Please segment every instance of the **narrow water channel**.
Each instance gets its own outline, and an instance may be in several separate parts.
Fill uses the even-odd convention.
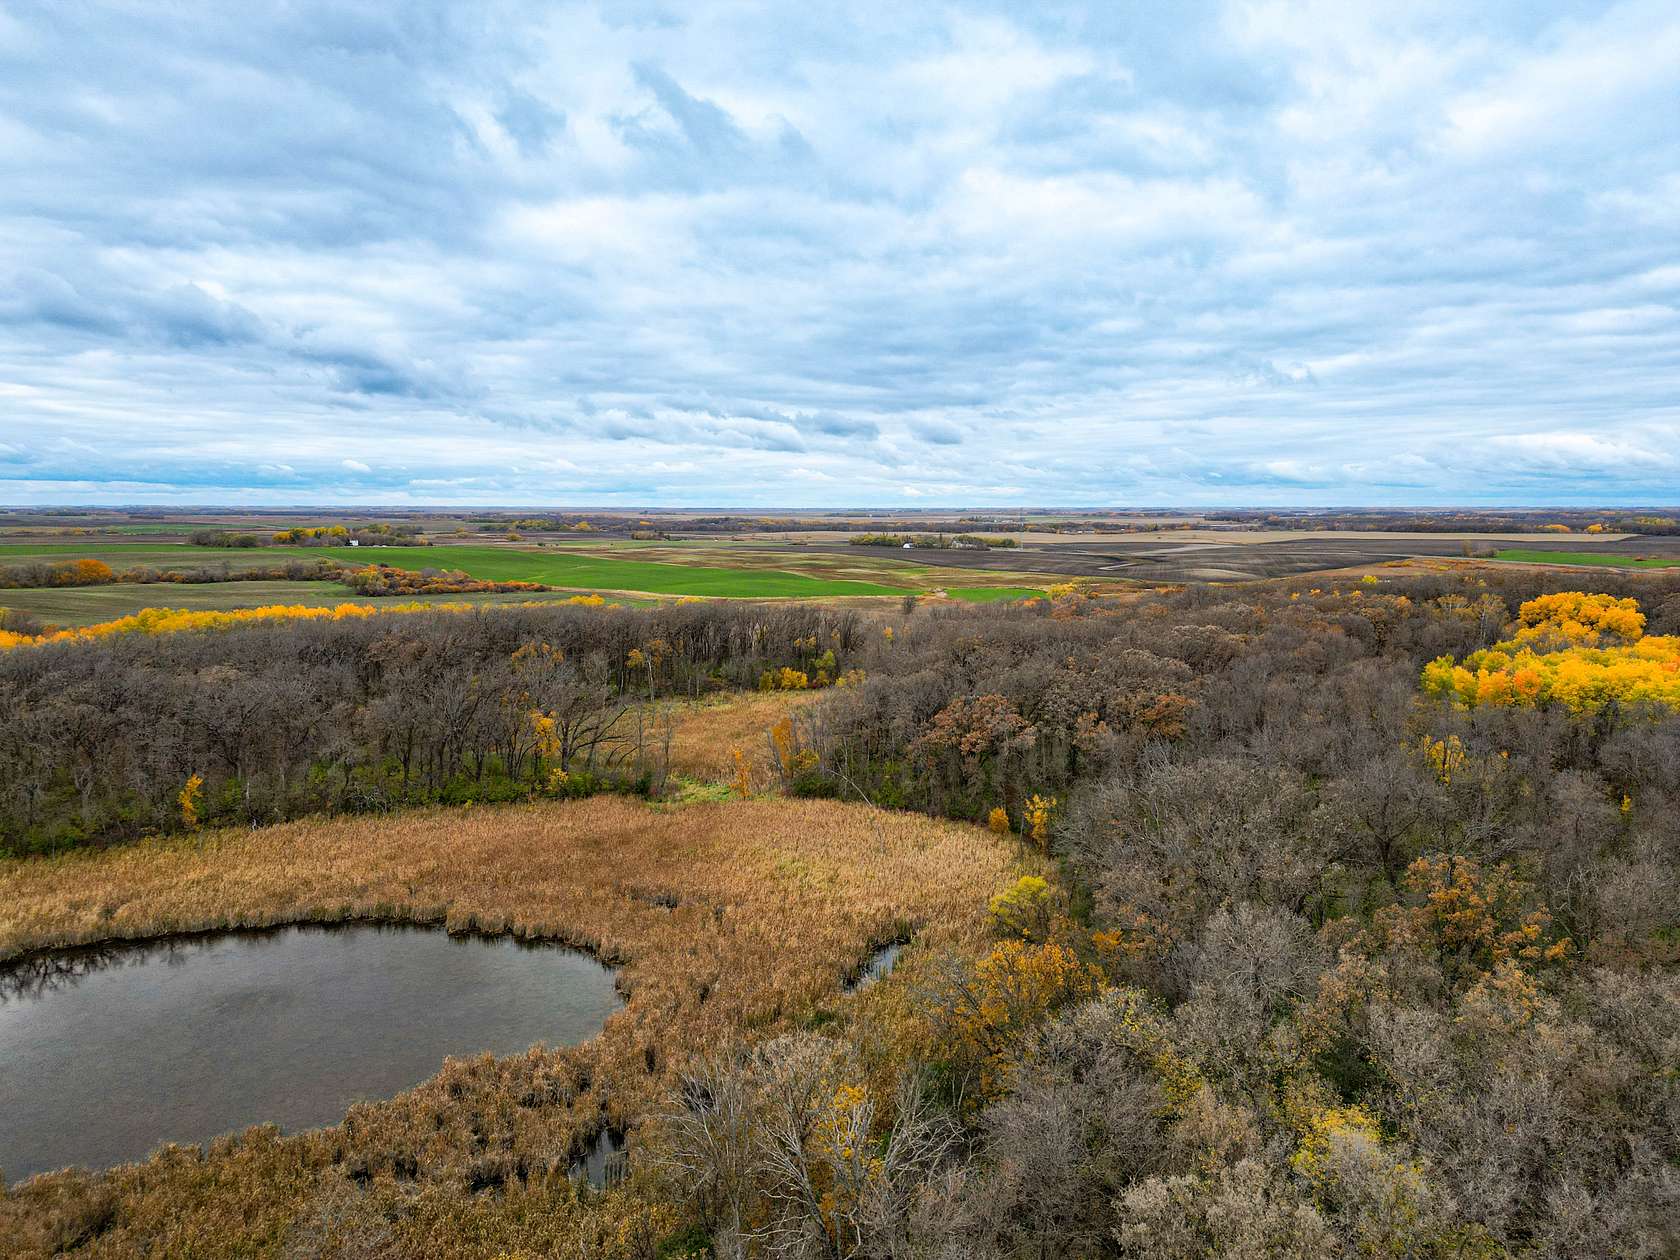
[[[620,1006],[612,971],[581,951],[498,938],[450,936],[440,929],[356,924],[217,934],[137,945],[52,952],[0,970],[0,1170],[9,1181],[70,1164],[98,1168],[143,1157],[163,1141],[198,1142],[263,1121],[291,1131],[335,1123],[353,1102],[389,1097],[430,1077],[450,1055],[520,1053],[536,1042],[571,1044],[590,1038]]]
[[[872,952],[859,971],[845,986],[848,992],[854,992],[868,987],[891,973],[905,944],[902,940],[888,943]]]

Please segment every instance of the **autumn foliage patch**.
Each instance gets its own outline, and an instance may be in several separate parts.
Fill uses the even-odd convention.
[[[1494,706],[1546,707],[1554,704],[1576,713],[1593,712],[1608,704],[1657,704],[1680,710],[1680,635],[1644,635],[1645,618],[1634,599],[1565,591],[1523,603],[1511,637],[1457,661],[1443,655],[1423,670],[1422,685],[1427,693],[1451,697],[1465,707]]]

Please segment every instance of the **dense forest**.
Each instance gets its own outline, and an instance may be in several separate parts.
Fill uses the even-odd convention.
[[[1000,943],[980,961],[930,966],[905,999],[877,1011],[853,1045],[787,1038],[697,1068],[675,1113],[672,1163],[726,1254],[1029,1257],[1368,1256],[1669,1256],[1680,1240],[1680,700],[1618,700],[1617,653],[1638,646],[1670,686],[1680,678],[1680,583],[1605,579],[1602,598],[1537,600],[1557,579],[1511,574],[1214,590],[917,617],[870,655],[871,681],[823,702],[801,729],[820,762],[805,787],[982,820],[1047,846],[1062,860],[1066,893],[1029,880],[993,903]],[[1597,693],[1518,691],[1479,705],[1420,685],[1421,676],[1515,639],[1605,683]],[[861,1163],[835,1154],[835,1130],[877,1142]]]
[[[657,769],[655,735],[637,706],[643,700],[756,685],[765,667],[818,666],[848,652],[859,634],[858,615],[812,607],[747,608],[679,603],[654,612],[603,607],[598,596],[565,606],[374,615],[282,608],[273,615],[187,614],[174,621],[238,628],[148,632],[156,619],[134,618],[132,631],[0,651],[0,852],[35,852],[195,825],[272,822],[306,813],[385,810],[401,804],[517,798],[535,791],[577,795],[605,786],[646,788]]]
[[[802,606],[690,604],[643,610],[583,607],[278,620],[219,631],[128,635],[0,652],[0,827],[14,852],[116,840],[145,830],[547,790],[555,773],[586,790],[645,774],[657,736],[628,730],[641,701],[804,678],[846,679],[778,730],[788,790],[970,820],[1053,860],[1060,878],[1025,877],[992,900],[995,941],[979,951],[908,954],[903,976],[860,997],[855,1015],[723,1044],[686,1066],[662,1114],[637,1132],[629,1194],[654,1196],[690,1223],[661,1253],[806,1257],[1665,1257],[1680,1247],[1680,579],[1595,573],[1591,594],[1571,593],[1579,577],[1505,570],[1179,590],[881,613]]]

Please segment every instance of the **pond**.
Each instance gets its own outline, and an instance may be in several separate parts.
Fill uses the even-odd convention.
[[[196,1143],[264,1121],[292,1131],[336,1123],[352,1103],[392,1096],[438,1072],[446,1056],[520,1053],[535,1043],[572,1044],[591,1038],[621,1005],[611,970],[582,952],[507,937],[453,936],[434,928],[356,924],[213,934],[137,944],[42,953],[0,971],[0,1170],[9,1182],[70,1164],[99,1168],[143,1157],[164,1141]]]

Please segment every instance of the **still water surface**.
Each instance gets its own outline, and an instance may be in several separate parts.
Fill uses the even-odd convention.
[[[338,1122],[351,1103],[391,1096],[435,1074],[449,1055],[520,1053],[534,1043],[569,1044],[588,1039],[621,1006],[611,971],[582,952],[500,938],[451,936],[440,929],[360,925],[217,934],[142,945],[54,952],[0,973],[0,1171],[12,1183],[39,1171],[77,1164],[97,1168],[143,1157],[163,1141],[199,1142],[258,1122],[273,1122],[290,1131]]]

